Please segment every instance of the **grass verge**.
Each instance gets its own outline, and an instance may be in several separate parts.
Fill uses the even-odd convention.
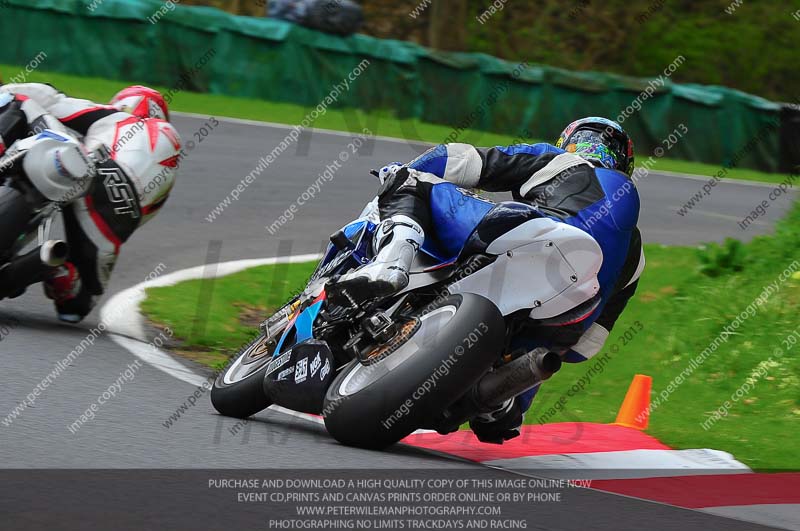
[[[252,338],[258,324],[288,300],[298,290],[302,290],[316,266],[315,262],[295,264],[281,264],[257,267],[215,280],[189,280],[170,287],[148,289],[141,309],[150,320],[160,326],[170,326],[179,342],[175,352],[216,369],[221,368],[237,346],[245,343]]]
[[[221,116],[294,125],[299,124],[312,109],[298,105],[216,95],[185,92],[176,92],[171,105],[172,110],[222,117]],[[452,127],[427,123],[416,120],[400,120],[387,111],[365,113],[354,109],[330,109],[314,122],[313,126],[317,128],[361,133],[364,126],[377,135],[406,139],[410,142],[440,143],[452,133]],[[121,88],[136,83],[75,76],[50,72],[36,71],[28,75],[27,82],[48,82],[70,95],[100,102],[108,101]],[[711,177],[721,169],[718,165],[663,158],[650,167],[651,171],[670,171]],[[479,145],[507,145],[521,140],[511,136],[476,130],[465,130],[458,141]],[[783,174],[773,174],[747,169],[733,168],[725,178],[778,183],[782,182],[787,176]],[[23,71],[22,67],[10,65],[0,65],[0,71],[5,79]],[[170,89],[163,87],[154,87],[166,93]],[[536,139],[523,139],[527,142],[536,142]],[[642,161],[648,156],[637,155]]]
[[[777,225],[775,235],[759,237],[745,245],[730,239],[726,244],[698,248],[646,245],[648,264],[636,295],[617,324],[602,353],[592,362],[565,365],[561,372],[543,386],[526,418],[526,423],[578,421],[612,423],[630,381],[637,372],[653,376],[653,399],[670,389],[670,384],[744,311],[746,316],[730,337],[668,393],[668,398],[653,409],[648,432],[674,448],[712,448],[728,451],[753,468],[766,471],[800,469],[800,443],[794,435],[800,416],[800,377],[799,346],[791,346],[788,338],[797,331],[800,297],[800,203]],[[170,327],[183,342],[179,350],[211,366],[219,365],[233,349],[252,335],[254,325],[302,287],[314,268],[314,263],[260,267],[219,279],[213,283],[213,295],[204,326],[198,326],[198,301],[211,286],[197,280],[170,287],[149,289],[143,309],[150,320]],[[753,301],[793,263],[798,269],[760,305]],[[574,393],[573,386],[603,356],[607,360],[583,388]],[[714,411],[726,413],[709,425]],[[564,396],[561,409],[555,409]]]

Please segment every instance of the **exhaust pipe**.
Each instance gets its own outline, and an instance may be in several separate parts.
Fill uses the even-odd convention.
[[[40,248],[39,256],[42,264],[52,267],[57,267],[62,265],[66,262],[68,255],[68,246],[64,241],[58,240],[48,240]]]
[[[543,348],[538,348],[519,357],[493,371],[487,373],[462,397],[452,404],[437,418],[432,419],[422,427],[435,429],[442,435],[458,430],[461,425],[479,413],[491,412],[506,401],[532,388],[548,379],[560,369],[562,361],[560,356]]]
[[[478,383],[475,388],[477,402],[482,406],[492,408],[534,387],[547,379],[560,370],[562,362],[560,355],[542,348],[538,348],[484,375]]]
[[[0,298],[7,297],[15,297],[21,295],[28,286],[45,280],[54,268],[64,264],[68,256],[68,246],[63,240],[50,240],[24,255],[16,257],[0,269]]]

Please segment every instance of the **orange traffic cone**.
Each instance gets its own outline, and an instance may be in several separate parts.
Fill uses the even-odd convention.
[[[636,374],[633,379],[620,408],[614,424],[640,430],[645,430],[648,425],[650,409],[650,399],[652,380],[650,376],[640,374]]]

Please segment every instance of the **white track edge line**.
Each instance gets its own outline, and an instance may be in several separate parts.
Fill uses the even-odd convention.
[[[110,332],[120,335],[126,335],[145,343],[149,341],[146,335],[143,319],[139,311],[139,306],[145,298],[145,292],[146,288],[170,286],[186,280],[195,280],[205,278],[207,272],[213,272],[213,278],[222,277],[254,267],[286,263],[294,263],[305,262],[320,259],[320,254],[307,254],[303,255],[240,260],[197,266],[161,275],[156,278],[139,283],[131,287],[116,293],[107,300],[100,310],[100,319],[107,323]]]
[[[171,355],[150,344],[145,329],[144,320],[138,307],[145,298],[146,288],[169,286],[184,281],[206,278],[206,271],[213,272],[213,278],[222,277],[257,266],[303,262],[320,259],[320,254],[307,254],[303,255],[239,260],[193,267],[162,275],[154,279],[141,282],[115,294],[106,301],[100,310],[100,320],[107,323],[110,339],[139,359],[177,379],[196,386],[208,382],[209,378],[200,374],[186,366]]]

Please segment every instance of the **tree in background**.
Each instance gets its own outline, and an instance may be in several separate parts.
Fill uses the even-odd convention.
[[[634,76],[656,76],[680,54],[687,60],[672,77],[674,81],[726,85],[779,101],[800,102],[800,71],[797,67],[797,38],[800,34],[800,16],[797,1],[773,0],[745,1],[738,6],[731,0],[509,0],[362,0],[366,19],[363,32],[379,37],[406,40],[440,49],[482,52],[517,62],[522,60],[577,70],[599,70]],[[184,0],[183,4],[210,5],[241,14],[263,16],[266,6],[264,0]],[[503,7],[487,18],[482,15],[493,5]]]
[[[467,49],[467,31],[466,22],[468,11],[468,0],[432,0],[429,10],[426,38],[426,44],[433,48],[451,51],[462,51]]]
[[[267,0],[182,0],[180,3],[184,5],[193,5],[214,7],[236,14],[250,16],[264,16],[266,12],[266,8]]]

